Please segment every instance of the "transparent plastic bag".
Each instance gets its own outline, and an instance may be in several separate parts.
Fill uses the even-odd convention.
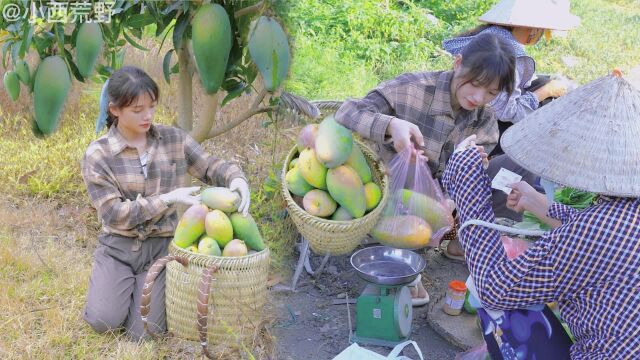
[[[409,147],[398,154],[388,163],[388,172],[390,180],[390,197],[379,221],[371,232],[371,236],[382,244],[396,248],[415,249],[422,248],[426,246],[437,246],[443,235],[450,231],[453,225],[452,209],[448,206],[440,186],[432,177],[425,157],[419,155],[415,158],[413,148]]]
[[[504,247],[507,256],[510,260],[516,258],[527,250],[531,245],[529,241],[516,237],[513,238],[505,235],[501,235],[500,238]]]

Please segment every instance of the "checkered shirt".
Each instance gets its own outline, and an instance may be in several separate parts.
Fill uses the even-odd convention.
[[[102,232],[136,238],[142,240],[148,237],[172,236],[177,222],[175,206],[168,207],[158,196],[180,187],[187,186],[187,173],[205,183],[218,186],[227,186],[235,178],[245,178],[239,166],[212,156],[208,156],[194,139],[180,129],[161,125],[152,125],[148,135],[148,144],[147,177],[143,172],[139,154],[136,148],[130,146],[114,125],[107,133],[89,145],[81,164],[82,174],[92,205],[96,208],[102,223]]]
[[[438,176],[444,171],[445,164],[453,152],[455,145],[472,134],[477,134],[477,144],[484,146],[488,153],[497,145],[499,132],[493,111],[483,107],[472,111],[461,110],[454,115],[451,104],[451,83],[453,71],[427,72],[403,74],[394,79],[382,83],[363,98],[346,100],[335,115],[337,121],[365,138],[381,143],[388,141],[385,131],[393,118],[405,120],[417,125],[424,137],[425,151],[433,175]]]
[[[563,318],[570,328],[576,340],[571,349],[571,359],[636,359],[640,353],[640,225],[640,198],[603,198],[599,203],[579,212],[569,207],[555,203],[550,206],[547,215],[562,221],[562,226],[546,234],[521,256],[509,261],[500,240],[498,231],[475,225],[467,227],[459,234],[469,269],[475,280],[483,306],[498,310],[521,308],[536,304],[557,301]],[[484,171],[477,151],[469,149],[452,156],[443,175],[443,184],[456,204],[461,223],[471,219],[478,219],[490,222],[495,220],[491,204],[490,180]]]

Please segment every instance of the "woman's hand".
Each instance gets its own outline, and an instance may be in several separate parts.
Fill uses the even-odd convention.
[[[238,210],[242,215],[246,217],[249,213],[250,201],[250,191],[248,183],[242,178],[234,178],[229,185],[229,189],[232,191],[236,191],[240,196],[241,200]]]
[[[176,203],[184,204],[189,206],[199,204],[201,203],[200,195],[191,195],[201,189],[198,185],[193,187],[184,187],[178,188],[168,193],[159,195],[159,197],[165,204],[170,205]]]
[[[537,96],[539,102],[541,102],[548,98],[557,98],[562,96],[566,94],[567,90],[567,85],[562,81],[553,79],[540,88],[533,93]]]
[[[508,195],[506,204],[507,208],[520,213],[526,210],[540,215],[546,215],[547,210],[549,205],[546,198],[543,194],[539,193],[530,185],[523,181],[508,185],[512,190],[510,194]]]
[[[424,147],[424,139],[419,129],[416,125],[404,120],[394,118],[389,124],[387,128],[387,134],[390,135],[392,142],[396,152],[400,153],[408,147],[414,147],[415,149],[414,156],[423,152],[420,148]]]
[[[474,134],[465,139],[456,146],[454,153],[460,152],[465,150],[469,148],[475,148],[479,153],[481,157],[483,168],[487,169],[489,164],[488,155],[485,150],[483,146],[476,145],[477,136]]]

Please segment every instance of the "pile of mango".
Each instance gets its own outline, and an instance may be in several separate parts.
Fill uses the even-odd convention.
[[[297,144],[299,155],[288,164],[288,170],[285,176],[286,185],[295,200],[305,211],[314,216],[341,221],[347,221],[361,217],[377,207],[382,197],[381,188],[373,181],[371,170],[358,144],[353,141],[352,133],[346,128],[336,122],[332,115],[324,119],[320,124],[310,124],[304,127],[299,134]]]
[[[228,257],[243,256],[265,249],[265,245],[256,223],[250,214],[245,217],[237,212],[240,201],[239,194],[223,187],[209,187],[201,192],[202,204],[194,205],[187,209],[178,223],[174,236],[174,241],[177,246],[199,254]]]
[[[382,244],[396,248],[417,249],[428,245],[434,232],[451,227],[454,221],[449,208],[444,204],[422,193],[406,189],[399,189],[391,196],[390,201],[393,211],[386,211],[392,209],[388,207],[374,228],[371,232],[371,236]]]

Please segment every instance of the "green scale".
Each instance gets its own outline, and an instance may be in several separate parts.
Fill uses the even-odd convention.
[[[411,332],[413,315],[411,294],[409,289],[406,285],[412,282],[424,268],[426,264],[425,260],[418,254],[412,251],[384,246],[372,246],[358,251],[351,256],[351,264],[356,269],[359,276],[368,282],[356,303],[356,331],[352,341],[361,344],[367,344],[392,347],[409,339]]]

